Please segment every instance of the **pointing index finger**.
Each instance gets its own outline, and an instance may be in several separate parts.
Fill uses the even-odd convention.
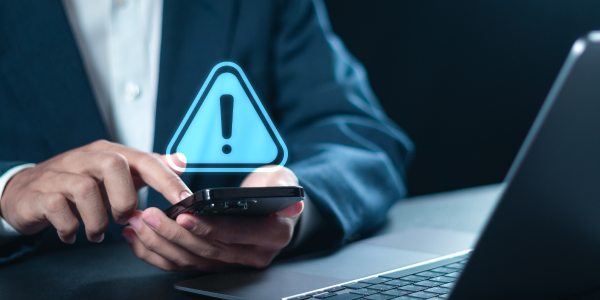
[[[177,174],[176,174],[163,163],[160,158],[152,154],[144,152],[118,144],[107,142],[102,142],[92,147],[96,147],[107,148],[101,150],[118,152],[127,158],[131,171],[136,173],[143,181],[163,195],[167,200],[173,204],[178,202],[192,194],[190,190]]]
[[[132,161],[131,165],[137,172],[142,180],[162,194],[170,203],[174,204],[192,195],[190,190],[177,174],[170,169],[162,162],[160,158],[150,154],[141,152],[139,153],[132,154]]]

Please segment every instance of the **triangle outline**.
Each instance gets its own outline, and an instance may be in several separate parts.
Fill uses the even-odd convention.
[[[187,129],[194,119],[217,78],[224,73],[230,73],[234,75],[246,93],[247,96],[271,137],[277,148],[278,152],[276,158],[271,163],[188,163],[185,169],[178,166],[171,160],[171,156],[167,155],[167,160],[171,168],[181,172],[251,172],[255,171],[270,172],[278,170],[287,162],[288,156],[288,151],[287,147],[261,102],[259,98],[250,84],[245,74],[239,66],[232,62],[221,62],[212,69],[172,138],[167,147],[166,154],[174,154],[180,141],[185,135]],[[266,165],[276,165],[276,167],[256,169]]]

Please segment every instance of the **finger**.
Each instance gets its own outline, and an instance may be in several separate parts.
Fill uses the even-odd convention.
[[[280,249],[286,246],[289,242],[293,233],[293,223],[292,219],[282,218],[274,215],[266,217],[248,217],[234,216],[200,217],[189,214],[180,214],[176,220],[179,225],[197,236],[205,238],[217,240],[223,243],[230,244],[236,244],[255,245],[269,249]]]
[[[123,231],[123,235],[129,244],[132,250],[137,257],[148,263],[167,271],[187,271],[191,270],[212,271],[224,271],[236,268],[238,266],[217,261],[210,261],[206,260],[206,262],[202,264],[197,263],[190,267],[181,266],[147,249],[142,242],[132,227],[126,227]],[[203,260],[202,258],[194,257],[195,260]]]
[[[59,173],[59,174],[47,180],[42,188],[43,190],[61,193],[75,205],[85,225],[86,234],[89,241],[96,242],[101,242],[104,238],[104,233],[109,225],[109,221],[99,188],[95,180],[89,176],[69,173]]]
[[[136,174],[145,182],[150,186],[159,192],[170,202],[174,204],[190,196],[192,193],[179,176],[169,169],[159,158],[154,155],[121,145],[104,141],[100,141],[94,143],[89,146],[90,149],[102,149],[102,151],[112,151],[120,153],[126,158],[132,173]]]
[[[182,271],[185,269],[169,261],[157,254],[147,249],[138,237],[132,227],[128,226],[123,229],[122,234],[129,244],[132,250],[137,257],[142,260],[163,270],[168,271]]]
[[[76,233],[79,227],[79,221],[74,215],[65,196],[59,193],[47,193],[45,194],[40,194],[41,206],[44,216],[56,229],[59,237],[64,243],[73,244],[76,238]]]
[[[304,206],[304,201],[300,201],[296,203],[281,210],[276,213],[277,216],[284,218],[293,218],[299,215],[303,212]]]
[[[78,174],[83,174],[91,176],[99,181],[103,182],[110,205],[113,218],[118,224],[125,224],[130,214],[134,211],[137,206],[138,199],[132,176],[127,158],[120,153],[108,151],[74,151],[71,155],[64,157],[62,164],[63,168],[66,172]]]
[[[154,155],[161,159],[162,162],[173,171],[178,175],[181,175],[184,171],[186,167],[187,160],[184,154],[178,153],[170,155],[161,155],[156,153],[152,154]]]
[[[212,270],[221,269],[227,266],[225,263],[196,255],[174,243],[169,242],[155,232],[143,222],[140,220],[141,212],[137,211],[134,214],[134,219],[131,223],[136,235],[144,246],[144,248],[156,254],[178,266],[185,269]]]
[[[231,244],[225,244],[218,241],[197,237],[189,231],[183,228],[169,218],[161,211],[155,208],[150,208],[143,212],[143,220],[153,231],[153,233],[159,236],[163,239],[179,246],[199,256],[212,260],[217,260],[229,263],[235,263],[257,267],[264,267],[269,264],[274,255],[274,251],[253,245]],[[147,235],[152,235],[148,231]]]

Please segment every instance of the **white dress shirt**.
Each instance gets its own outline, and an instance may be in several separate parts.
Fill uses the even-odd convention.
[[[150,153],[153,148],[156,101],[158,84],[159,64],[162,24],[163,0],[62,0],[74,35],[104,123],[112,140],[127,146]],[[0,200],[7,182],[20,171],[33,165],[29,164],[15,167],[0,176]],[[0,219],[0,236],[19,235],[16,231],[4,220]],[[145,208],[147,201],[147,189],[142,189],[139,194],[139,209]]]

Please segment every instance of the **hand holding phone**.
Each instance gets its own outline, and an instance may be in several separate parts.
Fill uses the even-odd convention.
[[[173,213],[180,214],[175,221],[156,207],[151,207],[143,211],[135,211],[130,220],[130,225],[123,230],[123,234],[137,257],[164,270],[184,270],[221,271],[242,265],[260,268],[267,266],[272,260],[292,239],[295,228],[303,209],[304,190],[298,186],[298,179],[290,169],[284,167],[274,172],[251,172],[241,183],[241,188],[211,189],[197,193],[195,198],[185,199],[180,206],[186,208],[187,214],[180,209]],[[208,214],[216,217],[203,217],[193,215],[193,208],[203,205],[204,215],[213,208],[205,209],[210,200],[218,199],[230,201],[227,206],[234,200],[236,205],[240,201],[251,201],[246,210],[240,209],[247,215],[239,215],[240,210],[217,210]],[[282,194],[280,189],[296,192]],[[289,203],[280,198],[291,198]],[[170,202],[179,205],[179,201]],[[264,191],[271,192],[264,195]],[[267,207],[258,206],[268,204]]]

